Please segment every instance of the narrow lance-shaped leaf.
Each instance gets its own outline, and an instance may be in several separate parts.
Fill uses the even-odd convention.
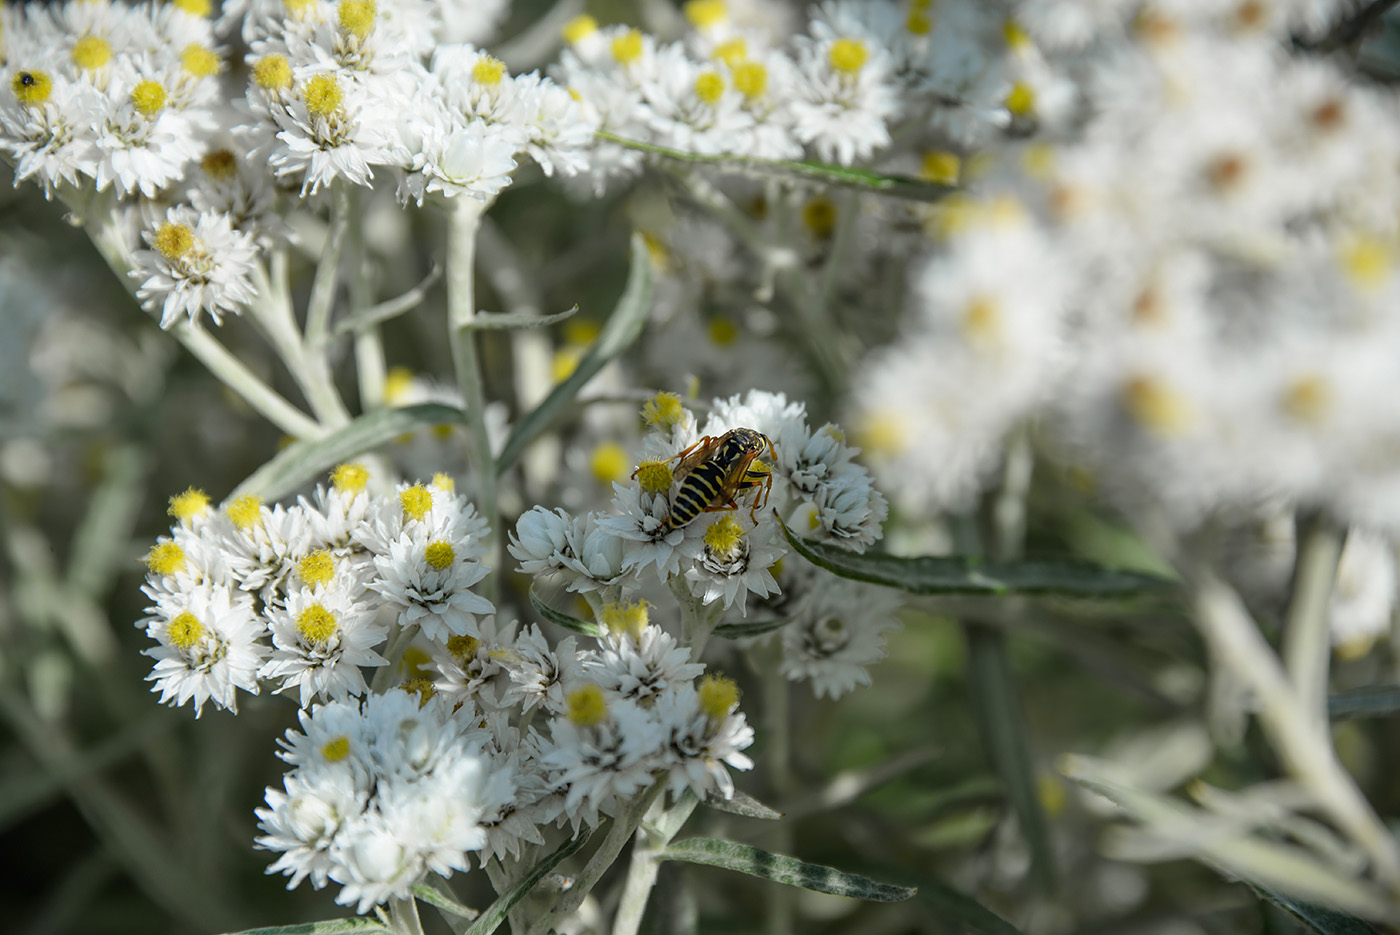
[[[945,928],[950,921],[958,924],[952,931],[970,933],[977,935],[1021,935],[1018,929],[967,895],[940,882],[924,880],[920,883],[917,900],[930,906],[934,915]]]
[[[693,153],[623,137],[601,131],[596,134],[598,138],[627,148],[680,162],[709,164],[722,171],[816,181],[831,185],[858,189],[916,201],[930,202],[939,200],[958,190],[956,186],[933,183],[910,177],[885,174],[862,168],[844,166],[811,160],[783,160],[725,154],[705,154]]]
[[[1285,894],[1254,886],[1253,888],[1260,896],[1288,912],[1318,935],[1379,935],[1378,930],[1367,922],[1341,912],[1307,903]]]
[[[908,899],[916,893],[915,889],[875,881],[860,875],[843,872],[827,866],[805,862],[792,857],[771,853],[752,846],[726,840],[709,838],[690,838],[673,844],[659,855],[660,859],[685,861],[731,870],[771,881],[824,893],[877,902],[893,902]]]
[[[794,550],[813,563],[843,577],[893,587],[921,595],[954,594],[1051,594],[1106,597],[1160,592],[1173,586],[1169,580],[1139,573],[1109,569],[1079,561],[1054,559],[998,561],[969,556],[937,556],[899,557],[874,552],[858,553],[829,544],[803,539],[784,525],[783,530]]]
[[[376,410],[363,415],[328,435],[317,439],[294,442],[240,483],[231,496],[253,494],[268,500],[275,500],[287,495],[308,481],[338,464],[423,427],[463,422],[463,413],[457,408],[434,403],[426,403],[406,407]]]
[[[717,626],[714,631],[714,635],[731,639],[740,639],[762,635],[784,627],[791,622],[790,618],[724,623]]]
[[[479,330],[498,330],[502,329],[517,330],[539,328],[557,323],[575,315],[580,310],[577,304],[562,312],[548,315],[509,313],[494,313],[478,312],[467,327]]]
[[[1400,715],[1400,685],[1380,685],[1378,686],[1366,686],[1331,695],[1328,700],[1328,713],[1334,719],[1341,719],[1359,717],[1380,717]]]
[[[585,384],[605,365],[632,344],[638,337],[652,305],[652,285],[651,262],[644,240],[640,234],[634,234],[631,241],[631,266],[627,283],[617,304],[596,341],[567,378],[556,386],[540,404],[520,419],[507,440],[497,461],[497,472],[501,473],[514,464],[526,446],[551,425],[574,399]]]
[[[235,935],[373,935],[373,933],[387,933],[391,931],[378,921],[364,918],[341,919],[267,927],[244,930]]]
[[[766,820],[777,820],[783,817],[783,813],[776,811],[744,793],[736,790],[730,798],[726,799],[716,794],[707,796],[703,804],[712,809],[744,817]]]
[[[1040,803],[1038,782],[1003,635],[983,627],[968,624],[965,628],[968,647],[968,684],[973,696],[979,731],[986,752],[1003,783],[1030,849],[1032,875],[1045,893],[1054,892],[1053,856],[1045,816]]]
[[[479,917],[479,911],[461,904],[448,893],[429,883],[419,883],[412,888],[413,895],[418,899],[445,913],[469,920],[473,920]]]
[[[531,891],[537,883],[553,870],[556,865],[582,848],[591,835],[586,832],[571,840],[543,859],[489,906],[466,931],[463,935],[489,935],[504,921],[511,909]]]
[[[573,616],[553,608],[539,597],[533,584],[528,593],[529,600],[538,613],[547,620],[574,632],[597,638],[604,634],[603,628],[597,624]]]

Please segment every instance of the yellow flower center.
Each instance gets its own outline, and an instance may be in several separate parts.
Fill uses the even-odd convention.
[[[606,485],[622,481],[627,475],[628,453],[623,446],[615,442],[604,442],[595,447],[590,456],[590,467],[592,475],[600,483]]]
[[[306,105],[309,114],[315,117],[330,117],[342,109],[344,101],[344,93],[337,79],[332,74],[322,73],[309,78],[302,89],[302,98]]]
[[[157,575],[164,576],[174,574],[183,570],[186,566],[186,557],[182,548],[177,544],[171,541],[159,543],[152,548],[145,557],[145,563],[150,571]]]
[[[363,41],[373,29],[377,11],[375,0],[340,0],[337,9],[337,20],[342,31]]]
[[[309,553],[297,562],[298,574],[305,583],[311,586],[322,586],[330,582],[334,576],[336,565],[335,558],[329,549],[319,549]]]
[[[73,62],[82,70],[94,70],[106,65],[111,60],[113,53],[110,43],[101,37],[88,35],[76,40],[71,53]]]
[[[611,633],[628,635],[636,639],[649,623],[649,604],[644,599],[634,602],[609,602],[603,606],[599,615],[599,620]]]
[[[364,489],[369,478],[369,473],[366,467],[360,463],[342,463],[333,469],[330,476],[333,486],[343,494],[354,494]]]
[[[1332,392],[1329,384],[1321,375],[1310,374],[1299,377],[1284,392],[1282,402],[1284,410],[1297,421],[1315,424],[1322,422],[1331,406],[1332,400]]]
[[[261,523],[261,499],[253,495],[246,494],[237,497],[225,507],[225,512],[232,524],[239,530],[246,531]]]
[[[597,685],[586,685],[566,695],[566,715],[571,722],[582,727],[596,726],[604,721],[607,716],[606,702],[602,691]]]
[[[920,178],[931,183],[946,185],[957,185],[961,168],[961,159],[957,154],[947,151],[931,150],[924,153],[921,161]]]
[[[687,0],[683,7],[684,15],[691,25],[697,29],[706,29],[722,23],[729,18],[724,0]]]
[[[482,56],[473,67],[472,76],[475,83],[488,86],[494,86],[499,85],[506,71],[505,63],[500,60],[490,56]]]
[[[678,394],[667,392],[659,392],[644,404],[641,414],[645,423],[651,426],[661,428],[670,428],[681,422],[684,417],[685,411],[681,399]]]
[[[258,59],[252,70],[252,77],[257,86],[265,90],[289,90],[293,83],[293,73],[289,62],[286,57],[278,53],[269,53]]]
[[[198,44],[189,44],[181,53],[181,64],[185,71],[196,77],[208,77],[218,74],[221,70],[222,63],[216,53],[209,49]]]
[[[34,106],[46,102],[50,97],[52,90],[52,80],[47,73],[36,70],[18,71],[11,80],[11,89],[19,103],[25,106]]]
[[[728,347],[734,344],[740,336],[740,329],[737,323],[731,318],[722,316],[711,319],[706,327],[711,341],[719,347]]]
[[[456,635],[448,637],[447,648],[454,657],[461,660],[469,660],[476,655],[480,646],[480,639],[465,635]]]
[[[183,522],[187,522],[203,514],[209,509],[210,499],[204,491],[190,486],[184,492],[169,498],[168,515]]]
[[[1164,381],[1150,376],[1140,375],[1127,380],[1122,389],[1122,401],[1127,411],[1142,427],[1164,436],[1177,434],[1189,427],[1193,419],[1193,413],[1188,401],[1177,393]]]
[[[725,63],[733,67],[747,60],[747,41],[742,37],[735,37],[719,44],[713,49],[712,58]]]
[[[231,179],[236,175],[238,163],[236,154],[227,149],[215,149],[206,154],[201,161],[201,169],[212,179],[219,181],[226,181]]]
[[[346,736],[341,736],[325,742],[320,749],[321,756],[328,762],[341,762],[349,755],[351,747],[350,738]]]
[[[758,62],[745,61],[733,65],[731,74],[734,85],[746,98],[752,100],[762,97],[766,91],[768,80],[768,71],[765,65]]]
[[[206,631],[203,625],[194,614],[188,611],[180,613],[169,622],[167,629],[167,637],[171,645],[183,651],[189,650],[203,639]]]
[[[655,494],[669,489],[674,481],[674,475],[672,469],[666,462],[654,460],[644,461],[638,468],[636,475],[643,490]]]
[[[296,620],[296,628],[305,640],[313,644],[323,644],[336,634],[338,626],[335,615],[319,603],[313,603],[299,613]]]
[[[212,11],[212,5],[211,0],[172,0],[173,5],[177,8],[188,14],[201,18],[208,18]]]
[[[704,540],[709,551],[718,557],[727,558],[738,553],[745,535],[745,531],[739,522],[729,515],[725,516],[711,523],[704,536]]]
[[[830,65],[839,72],[853,75],[859,72],[867,62],[869,53],[864,41],[848,38],[840,38],[833,43],[828,53]]]
[[[144,116],[153,117],[163,109],[167,100],[167,93],[165,89],[159,82],[149,79],[144,79],[136,84],[131,93],[131,101],[136,110]]]
[[[572,45],[577,44],[598,31],[598,22],[593,16],[583,14],[575,17],[565,24],[562,30],[563,38]]]
[[[455,479],[446,473],[439,472],[434,474],[431,481],[431,485],[450,493],[455,491]]]
[[[709,674],[702,679],[698,691],[701,708],[712,721],[718,722],[728,716],[738,703],[739,691],[736,682],[723,676]]]
[[[187,225],[173,222],[164,222],[158,228],[152,245],[155,250],[168,259],[174,261],[189,254],[193,250],[195,243],[194,231]]]
[[[835,204],[831,199],[820,195],[807,200],[802,209],[802,221],[805,227],[816,237],[820,239],[828,239],[834,231],[837,221],[837,209]]]
[[[1016,82],[1006,96],[1003,103],[1009,113],[1015,117],[1029,117],[1034,113],[1036,101],[1035,91],[1030,85],[1024,82]]]
[[[638,61],[642,55],[644,46],[642,33],[634,27],[612,39],[611,50],[614,58],[619,64],[628,65]]]
[[[712,106],[720,100],[725,90],[725,83],[723,78],[717,71],[707,70],[697,77],[694,84],[694,90],[697,97],[702,101]]]
[[[455,559],[455,550],[449,542],[439,540],[429,543],[425,550],[425,559],[430,566],[440,571],[450,567]]]
[[[402,491],[399,495],[401,505],[405,519],[416,520],[422,520],[432,508],[432,495],[426,486],[418,483]]]

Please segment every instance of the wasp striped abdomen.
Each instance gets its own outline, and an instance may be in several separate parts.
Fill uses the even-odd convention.
[[[765,500],[772,483],[771,475],[765,470],[751,470],[753,463],[766,446],[772,454],[772,443],[764,434],[752,429],[736,428],[716,439],[707,436],[676,456],[681,481],[662,526],[667,530],[680,528],[690,523],[702,512],[738,508],[734,498],[741,492],[756,487],[764,488],[759,497]],[[756,498],[754,509],[760,504]]]

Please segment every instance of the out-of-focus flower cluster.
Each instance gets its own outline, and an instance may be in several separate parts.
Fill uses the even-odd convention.
[[[118,234],[135,253],[138,295],[168,329],[177,321],[238,311],[254,300],[258,249],[289,236],[280,205],[292,190],[311,197],[333,182],[369,187],[377,170],[396,178],[402,200],[463,196],[487,201],[508,185],[519,159],[530,158],[548,174],[578,172],[595,126],[566,91],[538,73],[510,76],[503,63],[468,43],[490,36],[500,4],[430,3],[419,0],[318,0],[288,5],[272,0],[227,5],[217,25],[208,18],[208,3],[126,4],[103,1],[9,7],[2,13],[5,93],[0,94],[0,146],[14,162],[17,181],[33,180],[52,195],[87,190],[152,200],[127,213]],[[243,90],[235,95],[219,35],[237,32],[248,49]]]

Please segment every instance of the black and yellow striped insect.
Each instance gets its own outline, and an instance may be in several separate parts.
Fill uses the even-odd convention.
[[[663,521],[663,529],[668,531],[686,526],[702,512],[738,509],[736,498],[743,491],[759,488],[751,507],[751,517],[766,503],[772,488],[771,471],[766,467],[754,468],[754,463],[766,446],[772,459],[777,460],[771,439],[754,429],[736,428],[717,438],[706,436],[669,460],[679,460],[674,472],[681,483],[671,503],[670,511]]]

